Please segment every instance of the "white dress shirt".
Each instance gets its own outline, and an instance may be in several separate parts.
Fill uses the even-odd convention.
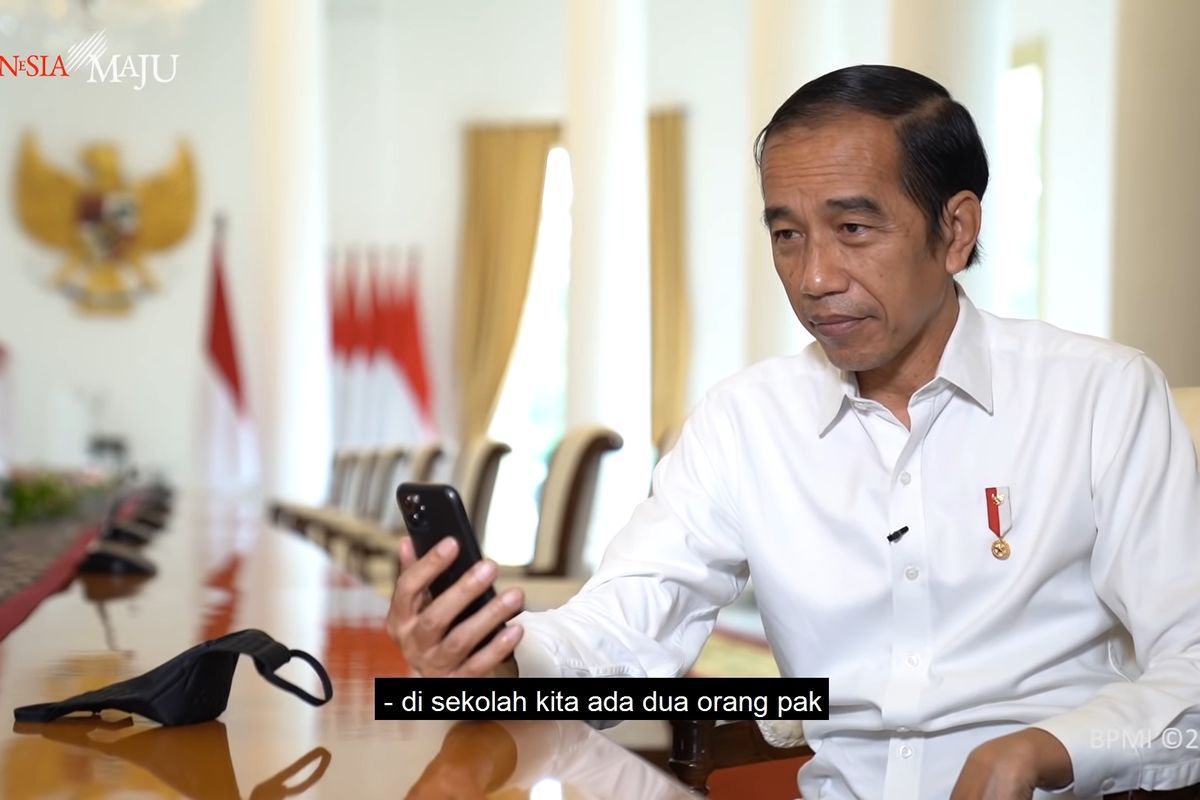
[[[735,600],[752,572],[764,627],[782,675],[830,677],[829,720],[803,723],[804,736],[817,755],[799,771],[804,798],[947,798],[970,749],[988,739],[1035,724],[1058,737],[1070,752],[1075,779],[1066,796],[1090,797],[1133,788],[1174,788],[1200,781],[1200,488],[1195,449],[1158,368],[1139,351],[1032,321],[1007,320],[978,311],[959,289],[960,314],[934,378],[909,400],[910,431],[881,404],[859,397],[855,377],[832,366],[815,343],[798,355],[761,362],[714,387],[690,417],[676,446],[654,471],[653,496],[638,507],[581,593],[558,610],[521,615],[526,634],[516,653],[522,675],[680,676],[687,672],[713,628],[717,609]],[[1010,558],[994,558],[985,489],[1004,493]],[[907,533],[890,543],[886,535],[907,525]]]

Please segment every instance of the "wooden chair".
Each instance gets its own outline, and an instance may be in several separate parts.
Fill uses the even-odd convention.
[[[337,503],[333,505],[311,508],[299,517],[299,530],[307,537],[329,549],[334,539],[338,538],[346,523],[361,519],[366,515],[370,502],[378,468],[388,457],[386,452],[376,449],[368,449],[354,452],[350,456],[351,462],[346,468],[345,480]]]
[[[456,462],[452,483],[458,490],[481,547],[485,539],[487,519],[501,460],[512,450],[507,444],[481,436],[463,448]]]
[[[397,460],[391,460],[383,466],[382,472],[377,473],[374,496],[376,505],[366,510],[373,512],[350,518],[334,517],[325,520],[328,540],[345,544],[347,567],[369,582],[369,561],[376,556],[394,557],[397,542],[402,530],[394,499],[395,488],[402,482],[396,475]],[[430,443],[413,450],[408,460],[408,469],[403,480],[418,482],[429,482],[445,452],[441,443]]]
[[[600,463],[605,454],[621,449],[623,441],[615,431],[599,426],[581,426],[568,431],[555,449],[550,462],[539,505],[539,518],[533,560],[520,570],[528,577],[581,577],[582,557],[598,479]]]
[[[350,472],[354,466],[357,453],[349,450],[341,450],[335,453],[331,473],[330,489],[327,500],[327,505],[338,506],[344,502]]]
[[[277,524],[308,536],[309,522],[323,515],[351,507],[359,490],[358,476],[368,461],[373,458],[373,452],[345,449],[334,454],[329,493],[324,505],[319,506],[283,501],[272,502],[268,510],[268,516]]]
[[[672,722],[673,733],[672,752],[668,765],[678,778],[700,794],[708,794],[707,781],[712,772],[718,769],[780,759],[811,755],[812,751],[804,746],[793,748],[775,748],[766,742],[754,721],[740,721],[717,724],[711,721],[684,720]],[[1196,448],[1200,453],[1200,387],[1172,388],[1172,395],[1190,432]],[[1138,791],[1107,795],[1104,800],[1200,800],[1200,784],[1183,789],[1167,791]]]
[[[814,752],[806,746],[783,748],[774,747],[766,742],[756,722],[749,720],[730,721],[719,724],[711,720],[673,720],[672,725],[672,748],[668,764],[672,772],[696,793],[708,795],[708,779],[713,771],[724,768],[767,761],[811,756]]]
[[[477,534],[484,528],[500,460],[512,449],[507,444],[482,438],[463,448],[456,460],[452,483],[457,488]],[[384,512],[378,525],[370,526],[349,526],[346,531],[345,540],[349,547],[347,565],[366,581],[370,582],[370,561],[378,557],[390,558],[394,570],[398,568],[395,556],[398,539],[405,532],[391,493],[400,481],[390,481]],[[413,458],[412,467],[406,480],[429,482],[443,453],[440,446],[430,446],[425,453],[418,452]]]
[[[273,516],[279,524],[292,528],[328,549],[335,543],[377,525],[386,505],[389,479],[408,455],[407,447],[390,447],[367,450],[342,452],[335,460],[334,476],[331,482],[330,502],[323,506],[308,506],[297,504],[277,503],[273,508]],[[429,459],[432,454],[425,454],[425,460]]]
[[[370,494],[363,518],[383,524],[386,518],[388,510],[394,503],[393,493],[398,481],[396,476],[411,456],[411,451],[404,447],[390,447],[380,451],[376,465]]]
[[[577,593],[587,578],[583,557],[602,456],[624,446],[620,436],[606,427],[587,426],[568,431],[553,453],[541,494],[533,560],[527,564],[501,566],[495,588],[499,592],[517,585],[525,591],[527,609],[538,610],[558,607]]]
[[[407,480],[418,482],[427,482],[431,480],[439,462],[445,454],[442,445],[438,443],[430,443],[417,448],[413,453]]]

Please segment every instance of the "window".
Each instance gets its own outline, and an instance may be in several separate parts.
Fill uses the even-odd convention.
[[[550,455],[565,430],[568,294],[572,189],[569,158],[565,148],[555,147],[548,156],[540,220],[528,292],[514,348],[488,433],[493,438],[510,444],[514,450],[501,462],[490,514],[504,525],[489,526],[485,545],[489,556],[501,563],[524,564],[532,560],[538,517],[538,502]]]

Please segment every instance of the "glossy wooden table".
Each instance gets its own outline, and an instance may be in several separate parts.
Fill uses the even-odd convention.
[[[373,680],[376,675],[405,675],[408,667],[381,628],[387,600],[335,567],[323,550],[293,534],[268,528],[259,509],[206,504],[183,497],[168,529],[143,550],[160,568],[154,578],[80,577],[64,592],[48,599],[0,644],[0,711],[9,716],[0,727],[0,798],[181,797],[516,798],[690,797],[681,785],[580,722],[454,724],[374,720]],[[214,722],[168,729],[118,712],[39,725],[12,723],[14,706],[59,699],[144,672],[200,641],[252,626],[264,630],[289,647],[309,651],[325,665],[334,683],[334,700],[316,709],[263,681],[248,658],[240,659],[227,710]],[[307,666],[293,661],[279,672],[319,696],[320,685]]]

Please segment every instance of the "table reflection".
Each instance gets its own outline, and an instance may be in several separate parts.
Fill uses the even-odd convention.
[[[634,757],[581,721],[520,721],[516,722],[460,722],[448,729],[438,753],[432,758],[408,794],[406,800],[484,800],[536,800],[620,798],[692,798],[683,787],[640,758]]]
[[[58,750],[65,760],[98,773],[111,772],[100,759],[116,759],[139,768],[156,780],[144,780],[136,774],[121,774],[121,786],[170,797],[176,793],[189,798],[242,798],[233,767],[226,727],[221,721],[174,727],[136,725],[131,716],[111,721],[99,715],[79,718],[66,718],[50,723],[15,723],[12,732],[29,738],[14,742],[12,748],[27,751],[18,758],[9,758],[5,779],[5,798],[69,792],[78,782],[56,771],[46,771],[44,754],[36,752],[51,743],[71,745],[102,757],[80,760],[76,751]],[[248,795],[255,800],[265,800],[301,794],[321,780],[333,759],[331,753],[321,746],[311,750],[256,786]],[[55,785],[54,775],[63,779]]]

